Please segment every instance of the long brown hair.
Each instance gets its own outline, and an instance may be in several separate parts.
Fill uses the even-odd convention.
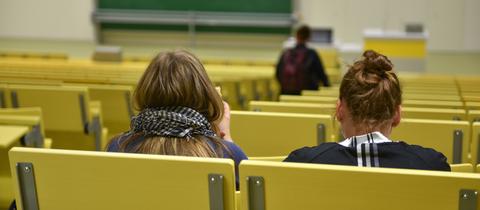
[[[134,107],[139,111],[149,108],[153,108],[177,106],[188,107],[197,111],[203,115],[211,124],[214,131],[218,134],[218,129],[216,122],[222,119],[224,112],[222,99],[215,89],[199,59],[189,52],[182,50],[170,52],[163,52],[159,54],[153,59],[140,79],[134,93]],[[139,141],[144,133],[135,133],[120,144],[119,150],[123,152],[131,152],[155,154],[174,155],[209,157],[223,157],[223,151],[226,147],[222,140],[216,137],[196,136],[190,139],[159,136],[146,136],[140,143]]]
[[[363,53],[363,58],[355,62],[344,76],[340,88],[340,99],[346,102],[347,107],[355,124],[362,124],[368,127],[374,127],[380,125],[394,117],[395,113],[402,102],[402,93],[399,80],[393,70],[393,64],[387,57],[372,50],[368,50]]]

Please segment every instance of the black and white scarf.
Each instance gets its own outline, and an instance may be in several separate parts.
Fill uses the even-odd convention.
[[[148,108],[143,110],[136,116],[132,117],[131,124],[131,130],[135,133],[142,132],[147,136],[152,135],[157,136],[172,137],[185,138],[189,139],[196,135],[201,135],[209,137],[213,137],[217,135],[215,133],[211,128],[211,126],[207,119],[200,113],[188,107],[163,107],[159,108]]]

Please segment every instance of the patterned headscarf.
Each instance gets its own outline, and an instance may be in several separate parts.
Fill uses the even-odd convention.
[[[188,107],[162,107],[160,108],[148,108],[143,110],[136,116],[132,117],[131,124],[131,130],[135,133],[142,132],[146,135],[151,135],[169,137],[187,138],[187,139],[191,138],[195,135],[201,135],[211,137],[216,136],[215,132],[212,131],[211,126],[207,119],[200,113]]]

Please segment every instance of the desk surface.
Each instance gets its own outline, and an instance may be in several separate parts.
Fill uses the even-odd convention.
[[[0,148],[5,148],[12,144],[24,135],[29,131],[29,127],[27,126],[11,126],[1,125],[0,128]]]

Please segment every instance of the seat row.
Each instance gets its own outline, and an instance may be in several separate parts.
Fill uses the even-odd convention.
[[[250,110],[255,112],[232,112],[232,136],[236,141],[250,156],[267,156],[286,155],[292,150],[302,146],[313,146],[325,141],[335,142],[343,139],[339,126],[334,120],[335,105],[329,104],[251,101]],[[405,141],[411,144],[416,144],[436,149],[446,155],[450,163],[479,163],[478,155],[480,151],[479,144],[479,122],[475,122],[480,116],[480,112],[472,110],[467,113],[464,109],[453,109],[416,108],[404,107],[402,111],[402,120],[399,126],[392,131],[392,139]],[[287,114],[291,118],[314,117],[319,118],[308,124],[304,121],[288,119],[282,120]],[[280,149],[280,142],[287,142],[294,138],[296,143],[289,148]],[[242,115],[260,115],[269,119],[261,121],[252,117],[242,117]],[[264,140],[276,136],[276,132],[283,134],[271,141]],[[264,146],[256,150],[255,144],[264,144]],[[249,140],[253,141],[247,145],[241,144]],[[265,155],[266,151],[273,151]],[[278,152],[283,150],[283,154]]]
[[[16,84],[57,84],[74,83],[88,85],[96,85],[101,84],[130,86],[133,88],[143,72],[147,68],[147,63],[134,62],[112,63],[101,63],[88,61],[78,60],[55,61],[15,59],[0,59],[0,76],[4,78],[3,83]],[[274,68],[271,66],[238,66],[216,65],[206,65],[206,69],[213,82],[218,86],[222,86],[222,94],[228,101],[234,109],[246,109],[249,100],[272,100],[278,97],[278,86],[274,78]]]
[[[280,210],[301,209],[329,209],[333,210],[348,209],[398,210],[411,209],[480,209],[478,202],[478,194],[480,190],[480,174],[380,168],[367,168],[348,166],[290,163],[248,160],[241,163],[239,167],[240,177],[240,191],[235,191],[235,181],[234,162],[229,159],[222,159],[136,154],[21,148],[14,148],[9,152],[15,197],[18,209],[172,209],[226,210],[241,209],[257,210],[270,209]]]

